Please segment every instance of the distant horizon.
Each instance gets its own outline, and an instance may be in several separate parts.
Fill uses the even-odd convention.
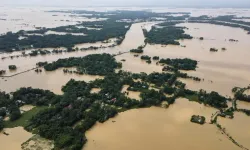
[[[13,4],[9,3],[11,4],[0,4],[0,7],[9,6],[14,6],[19,7],[17,6],[24,7],[38,7],[36,6],[45,7],[77,7],[75,8],[84,7],[142,7],[140,8],[147,7],[158,7],[175,8],[249,8],[250,10],[250,3],[246,5],[236,4],[238,5],[232,4],[219,4],[215,5],[207,4],[198,4],[194,5],[184,4],[180,5],[166,4],[154,4],[156,5],[148,4],[127,4],[120,5],[110,4],[98,4],[100,5],[92,4],[84,4],[86,5],[80,4],[76,5],[68,4],[36,4],[32,3],[28,4],[24,3],[25,4]]]
[[[124,6],[118,5],[111,5],[113,6],[107,5],[88,5],[84,6],[68,5],[43,5],[29,4],[31,5],[23,4],[13,4],[1,5],[0,3],[0,7],[9,7],[13,6],[18,7],[73,7],[77,8],[82,7],[84,8],[89,7],[112,7],[110,8],[121,7],[128,8],[135,7],[144,8],[142,7],[149,8],[156,7],[161,8],[159,7],[166,8],[188,8],[205,9],[212,9],[225,8],[229,8],[246,9],[250,9],[250,6],[220,6],[202,5],[198,6],[182,5],[128,5]]]

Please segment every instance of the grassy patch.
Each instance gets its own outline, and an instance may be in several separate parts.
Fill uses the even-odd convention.
[[[185,98],[186,98],[190,101],[194,101],[200,103],[201,103],[199,100],[197,95],[186,95]]]
[[[6,121],[4,124],[6,128],[12,128],[20,126],[25,127],[27,125],[28,125],[30,119],[39,112],[49,107],[45,106],[42,106],[40,107],[35,107],[29,111],[23,113],[21,117],[22,118],[17,119],[19,120],[13,121]]]

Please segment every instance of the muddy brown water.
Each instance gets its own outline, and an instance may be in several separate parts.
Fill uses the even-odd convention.
[[[86,150],[126,150],[149,150],[153,149],[162,150],[168,149],[181,150],[186,149],[201,150],[221,149],[236,150],[240,149],[223,136],[218,130],[216,126],[208,124],[201,125],[190,123],[190,119],[193,114],[205,115],[208,119],[216,110],[212,108],[204,106],[194,102],[190,102],[185,99],[178,99],[174,105],[172,105],[167,109],[155,107],[131,110],[121,113],[116,117],[102,124],[98,123],[91,129],[86,134],[88,141],[83,149]]]
[[[21,148],[21,144],[28,140],[28,139],[32,137],[32,134],[24,130],[23,127],[17,127],[15,128],[10,128],[4,129],[4,132],[8,133],[9,135],[7,136],[3,134],[3,132],[0,133],[0,142],[1,140],[0,149],[3,150],[22,150]]]
[[[85,56],[90,54],[105,53],[116,54],[120,52],[123,52],[143,44],[144,40],[143,34],[141,28],[142,23],[138,23],[133,25],[126,35],[125,39],[121,45],[113,48],[110,48],[97,50],[81,51],[56,55],[41,56],[24,58],[24,57],[19,58],[11,59],[0,60],[1,61],[0,66],[1,69],[8,69],[8,65],[11,64],[17,65],[18,69],[14,72],[10,72],[8,71],[6,75],[12,75],[19,72],[35,67],[35,63],[42,61],[46,61],[50,62],[58,60],[60,58],[76,57]],[[62,68],[52,72],[47,72],[43,71],[42,73],[38,74],[32,71],[9,78],[0,78],[0,89],[7,92],[12,92],[22,87],[29,87],[31,86],[35,88],[48,89],[58,94],[61,94],[61,87],[67,83],[71,78],[78,80],[82,80],[89,81],[99,78],[99,76],[82,75],[68,74],[63,73]],[[137,35],[138,42],[131,39],[132,35]],[[145,63],[143,69],[146,70],[147,65]],[[132,60],[127,60],[128,62],[132,62]],[[98,44],[104,44],[99,42]],[[86,45],[90,45],[88,42]],[[135,66],[133,70],[136,70]],[[126,67],[126,65],[123,66]]]
[[[157,149],[161,150],[166,148],[179,150],[186,149],[202,150],[221,149],[235,150],[239,149],[221,134],[215,126],[207,124],[202,126],[195,124],[189,122],[190,118],[193,114],[204,115],[208,119],[216,110],[193,102],[189,102],[185,99],[178,99],[175,104],[166,109],[154,107],[142,109],[136,109],[121,113],[116,117],[104,123],[95,125],[87,134],[88,142],[84,148],[88,150],[97,150],[101,149],[106,150],[128,149],[135,150],[145,149],[146,150]],[[187,88],[194,90],[204,89],[210,91],[216,91],[224,95],[232,96],[231,89],[235,86],[246,87],[250,82],[250,62],[248,59],[250,55],[249,47],[250,35],[241,29],[205,24],[194,24],[186,23],[180,25],[190,28],[185,31],[196,38],[192,40],[182,40],[179,42],[187,47],[175,46],[147,45],[143,55],[156,56],[163,58],[183,58],[188,57],[199,61],[198,67],[196,71],[187,71],[189,75],[197,76],[204,79],[204,82],[197,82],[190,80],[181,80],[187,84]],[[143,44],[144,39],[143,34],[141,29],[144,23],[138,23],[133,25],[126,35],[124,42],[119,46],[112,48],[101,49],[96,51],[83,51],[55,55],[31,57],[32,58],[20,58],[0,60],[0,69],[7,69],[10,64],[17,65],[19,72],[33,68],[37,62],[42,61],[52,62],[60,58],[77,57],[95,53],[107,53],[114,54],[135,48]],[[37,88],[48,89],[58,94],[62,94],[60,89],[64,85],[71,79],[90,81],[101,77],[98,76],[80,76],[73,74],[63,74],[62,69],[52,72],[44,72],[37,74],[33,71],[10,78],[0,79],[0,89],[9,92],[14,91],[19,88],[31,86]],[[249,118],[243,114],[237,112],[233,120],[223,119],[218,120],[238,142],[248,148],[250,147],[246,140],[250,138],[248,126],[250,125]],[[133,56],[135,54],[127,53],[116,57],[119,62],[124,58],[123,67],[124,70],[138,73],[143,72],[150,73],[155,71],[160,73],[163,66],[157,66],[154,61],[149,65],[145,62]],[[5,129],[12,133],[8,138],[0,133],[0,141],[5,141],[0,144],[0,149],[20,149],[20,145],[28,139],[32,135],[21,129]],[[238,107],[243,108],[250,108],[249,104],[245,102],[238,102]],[[208,50],[212,47],[219,48],[218,52],[213,53]],[[239,42],[228,42],[230,38],[239,40]],[[202,14],[198,11],[192,11],[193,14]],[[198,40],[199,37],[204,37],[203,41]],[[7,72],[8,76],[16,72]],[[77,46],[88,47],[90,44]],[[207,10],[203,13],[211,12],[213,10]],[[5,56],[10,54],[1,54],[0,57]],[[225,51],[221,50],[224,46],[227,50]],[[147,29],[151,28],[149,23]],[[221,10],[221,12],[226,13],[226,11]],[[18,27],[13,26],[13,30]],[[4,28],[1,32],[5,32]]]

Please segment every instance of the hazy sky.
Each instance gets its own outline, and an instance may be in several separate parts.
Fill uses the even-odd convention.
[[[225,7],[250,7],[250,0],[0,0],[0,5],[33,5],[54,6],[91,6],[89,5],[98,6],[187,6],[194,7],[198,6]]]

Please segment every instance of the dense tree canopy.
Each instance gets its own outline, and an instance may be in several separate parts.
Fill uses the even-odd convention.
[[[190,58],[178,59],[171,59],[167,58],[169,59],[162,59],[158,62],[161,63],[166,64],[172,66],[177,69],[184,70],[195,70],[197,66],[198,62],[196,60],[188,59]]]
[[[176,40],[185,39],[192,39],[192,36],[188,35],[184,33],[183,27],[170,26],[166,26],[161,28],[154,27],[148,32],[144,30],[144,33],[146,37],[146,42],[151,44],[155,44],[170,45],[168,44],[176,45],[180,45],[180,43]]]

